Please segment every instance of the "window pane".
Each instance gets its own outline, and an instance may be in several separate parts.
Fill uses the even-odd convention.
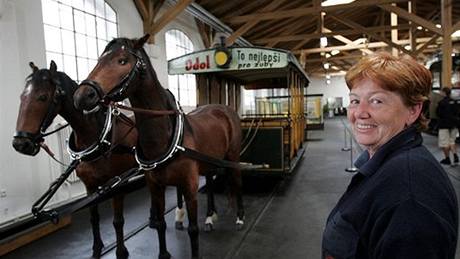
[[[94,69],[97,63],[97,60],[95,59],[89,59],[88,62],[88,67],[89,69],[88,74]]]
[[[116,22],[116,14],[114,10],[106,3],[105,2],[105,7],[106,19],[113,22]]]
[[[104,40],[98,40],[98,56],[100,56],[103,52],[108,42]]]
[[[104,4],[105,4],[104,0],[96,0],[95,5],[96,5],[95,7],[96,11],[96,15],[100,17],[105,17]]]
[[[82,57],[87,57],[87,53],[86,38],[84,35],[76,33],[76,44],[77,56]]]
[[[72,0],[72,6],[80,10],[84,10],[84,1],[82,0]]]
[[[46,24],[53,25],[59,27],[59,16],[55,15],[59,12],[59,7],[57,2],[50,0],[43,0],[42,3],[43,22]]]
[[[78,79],[77,78],[76,64],[76,60],[74,56],[64,55],[64,70],[67,74],[68,76],[74,80]]]
[[[86,32],[85,26],[86,28],[85,16],[83,12],[76,10],[74,10],[75,29],[75,31],[80,33],[85,34]]]
[[[62,50],[61,45],[61,41],[60,32],[58,28],[46,25],[44,25],[45,39],[46,49],[49,51],[57,52],[61,52]]]
[[[68,30],[72,30],[73,32],[73,19],[72,8],[68,6],[64,5],[60,5],[59,8],[59,15],[60,19],[61,27]],[[56,16],[55,13],[54,16]]]
[[[67,5],[68,6],[72,6],[72,0],[60,0],[61,3]]]
[[[87,59],[85,58],[79,58],[78,56],[77,60],[78,76],[78,81],[81,81],[85,79],[89,73],[88,64]]]
[[[105,20],[101,19],[102,18],[98,18],[96,19],[97,31],[97,37],[100,39],[107,39],[106,28],[106,24]]]
[[[97,59],[98,57],[97,49],[97,45],[96,38],[87,37],[87,45],[88,57],[93,59]]]
[[[86,34],[89,36],[95,37],[96,35],[96,31],[95,16],[88,14],[85,15],[86,27]]]
[[[192,75],[180,75],[178,76],[168,76],[168,88],[174,93],[176,98],[182,105],[191,106],[196,106],[196,90],[195,77]],[[182,32],[178,30],[170,30],[165,33],[166,49],[166,56],[168,60],[189,53],[193,51],[193,45],[190,39]]]
[[[63,52],[64,54],[75,55],[75,48],[74,33],[71,31],[63,30],[61,31],[62,35]]]
[[[52,60],[53,61],[56,63],[58,71],[59,70],[63,70],[63,68],[62,55],[60,54],[55,53],[51,52],[46,52],[47,64],[50,64]]]
[[[110,40],[117,37],[118,33],[117,35],[117,28],[116,24],[111,22],[107,22],[107,36],[108,38],[106,39]]]
[[[85,11],[89,13],[94,14],[95,12],[94,0],[85,0]]]

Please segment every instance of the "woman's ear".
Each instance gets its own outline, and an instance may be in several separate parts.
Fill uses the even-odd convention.
[[[423,104],[421,101],[420,103],[418,103],[413,106],[409,107],[409,115],[407,119],[406,124],[409,125],[413,124],[419,117],[422,110]]]

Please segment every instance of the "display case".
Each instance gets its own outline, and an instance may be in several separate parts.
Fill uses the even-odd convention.
[[[323,130],[324,128],[323,113],[323,94],[313,94],[309,95],[305,95],[305,103],[304,101],[305,109],[305,114],[307,122],[306,124],[307,126],[307,130]]]

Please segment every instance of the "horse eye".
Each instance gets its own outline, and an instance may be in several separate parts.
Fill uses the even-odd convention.
[[[37,98],[38,100],[39,101],[43,102],[47,101],[48,97],[48,96],[44,94],[45,95],[41,95]]]
[[[119,59],[118,62],[120,65],[124,65],[127,64],[128,60],[127,62],[127,59]]]

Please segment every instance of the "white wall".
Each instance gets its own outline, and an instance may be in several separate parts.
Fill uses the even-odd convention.
[[[27,62],[33,61],[39,68],[50,67],[46,64],[44,36],[40,0],[0,0],[0,78],[2,78],[2,93],[0,97],[0,144],[1,148],[0,163],[0,227],[30,213],[31,204],[47,189],[49,185],[61,172],[61,168],[44,153],[40,152],[35,158],[19,154],[12,147],[11,143],[15,127],[19,104],[19,96],[25,84],[25,79],[31,72]],[[203,47],[194,19],[183,12],[177,19],[169,24],[155,36],[155,44],[146,46],[152,63],[163,86],[167,88],[167,63],[165,53],[165,43],[164,33],[169,29],[179,29],[183,31],[189,36],[197,50]],[[120,0],[106,0],[117,11],[120,37],[137,38],[143,36],[143,30],[142,21],[132,1]],[[63,202],[85,193],[81,183],[73,186],[64,186],[52,202]],[[53,151],[57,150],[57,136],[47,137],[47,142]],[[163,8],[157,18],[167,9]]]
[[[323,104],[327,104],[326,103],[327,98],[331,98],[342,97],[343,99],[343,106],[346,107],[349,105],[349,91],[343,76],[331,76],[331,82],[328,86],[326,83],[326,78],[310,77],[311,82],[307,90],[307,94],[324,94],[323,99]]]

